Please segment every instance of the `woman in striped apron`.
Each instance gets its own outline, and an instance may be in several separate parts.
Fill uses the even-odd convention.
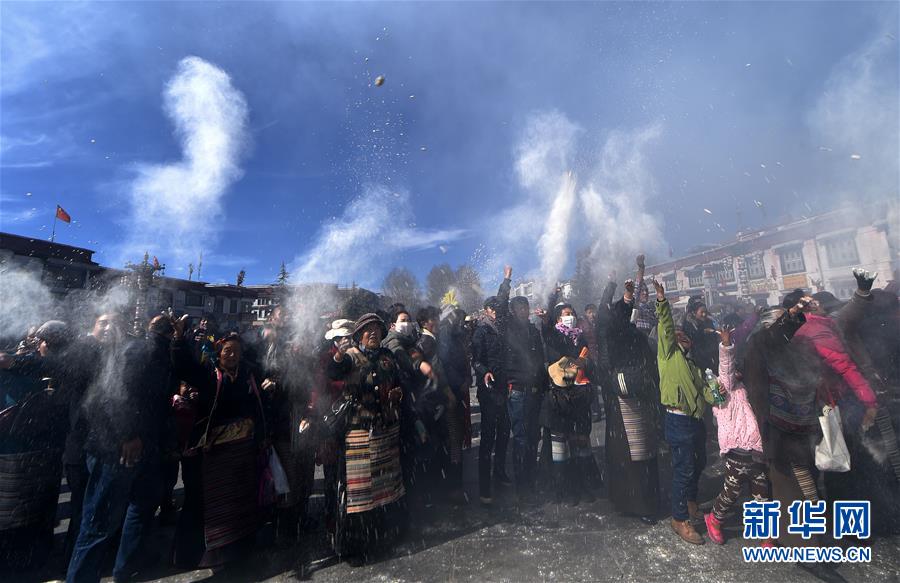
[[[338,556],[365,555],[384,548],[399,535],[405,526],[405,492],[400,461],[400,402],[402,398],[397,365],[391,352],[380,345],[386,331],[385,323],[375,314],[366,314],[358,319],[351,339],[346,339],[336,345],[337,349],[329,365],[328,374],[333,381],[344,381],[344,392],[332,406],[333,415],[326,416],[326,425],[331,428],[339,445],[339,471],[334,549]]]
[[[640,517],[644,523],[654,524],[658,508],[659,484],[657,464],[657,435],[655,429],[655,417],[659,400],[656,360],[646,337],[631,321],[634,304],[634,281],[625,283],[625,296],[612,306],[607,332],[611,380],[605,387],[604,401],[607,416],[605,441],[606,473],[610,500],[618,512]]]
[[[242,361],[242,344],[239,336],[231,334],[216,343],[218,358],[216,367],[206,367],[197,362],[183,343],[176,339],[173,348],[177,373],[189,384],[198,389],[197,422],[190,440],[191,447],[185,452],[182,461],[185,500],[176,531],[174,550],[174,563],[182,568],[217,567],[243,556],[252,549],[257,531],[262,524],[264,501],[260,500],[260,465],[267,441],[266,422],[258,386],[249,366]]]

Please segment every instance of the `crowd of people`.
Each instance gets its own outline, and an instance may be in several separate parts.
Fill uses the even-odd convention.
[[[421,510],[436,505],[494,504],[497,496],[513,496],[521,505],[590,503],[604,493],[616,511],[651,525],[668,516],[675,536],[690,544],[725,543],[723,525],[739,510],[745,484],[756,501],[840,499],[871,501],[875,532],[900,532],[900,468],[898,390],[900,383],[900,311],[895,284],[872,290],[876,276],[854,269],[858,290],[848,303],[826,292],[791,291],[779,306],[735,310],[716,321],[701,298],[691,298],[680,324],[660,282],[644,280],[644,256],[637,257],[637,272],[618,297],[614,280],[581,315],[555,291],[544,306],[532,306],[526,297],[510,297],[512,268],[506,267],[499,289],[476,314],[466,314],[448,294],[446,303],[414,310],[398,303],[381,312],[333,320],[313,337],[299,337],[286,306],[276,306],[264,327],[218,334],[206,317],[193,327],[170,311],[151,318],[143,335],[127,334],[121,313],[102,313],[87,336],[60,319],[43,322],[0,359],[0,553],[8,568],[43,561],[51,545],[62,476],[71,492],[69,528],[63,552],[67,582],[99,581],[106,556],[115,552],[114,580],[128,581],[147,566],[146,545],[157,521],[177,523],[173,548],[166,558],[179,568],[222,568],[254,550],[261,527],[270,523],[278,540],[293,540],[310,527],[315,468],[321,465],[324,479],[324,527],[338,557],[364,557],[389,549]],[[851,463],[849,472],[819,472],[814,456],[823,405],[839,407]],[[707,462],[708,429],[714,426],[725,470],[720,491],[704,513],[697,486]],[[480,409],[476,500],[469,500],[463,486],[463,453],[472,444],[472,386]],[[763,540],[762,545],[806,546],[824,544],[823,536],[803,539],[782,530],[778,540]],[[661,509],[660,457],[671,459],[670,509]],[[590,435],[599,416],[605,418],[604,459],[596,458]],[[842,580],[827,563],[804,567],[825,580]],[[180,509],[173,497],[179,474],[185,491]]]

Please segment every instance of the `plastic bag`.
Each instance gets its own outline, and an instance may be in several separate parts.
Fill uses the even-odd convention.
[[[846,472],[850,470],[850,455],[842,431],[840,412],[837,406],[832,407],[826,405],[823,409],[823,415],[818,418],[822,429],[823,437],[815,451],[815,462],[818,469],[823,471],[840,472]]]

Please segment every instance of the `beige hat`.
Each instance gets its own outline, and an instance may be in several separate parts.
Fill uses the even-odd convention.
[[[341,337],[347,337],[352,335],[355,326],[355,322],[347,319],[339,319],[332,322],[331,329],[326,332],[325,339],[330,340]]]
[[[564,356],[558,361],[551,364],[548,368],[549,375],[554,385],[558,387],[568,387],[573,385],[579,369],[579,360]]]

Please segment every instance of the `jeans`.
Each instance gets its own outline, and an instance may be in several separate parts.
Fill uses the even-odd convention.
[[[70,521],[65,541],[64,556],[67,565],[70,561],[76,541],[79,535],[82,517],[82,510],[88,473],[86,463],[76,464],[65,464],[65,470],[66,480],[71,493],[70,504]]]
[[[495,474],[504,472],[506,459],[506,451],[509,438],[510,424],[507,408],[502,395],[498,395],[496,390],[480,389],[478,393],[481,415],[481,439],[479,447],[479,487],[480,497],[491,497],[491,454],[494,453],[493,469]]]
[[[665,424],[666,439],[670,446],[672,457],[673,472],[671,497],[672,517],[678,521],[688,520],[687,501],[697,501],[699,480],[706,463],[706,431],[703,421],[689,416],[667,412]]]
[[[122,533],[113,573],[115,580],[128,580],[142,550],[141,546],[146,539],[162,491],[161,474],[158,460],[146,459],[136,466],[128,468],[117,463],[111,463],[89,454],[87,458],[88,478],[85,492],[81,527],[69,566],[66,579],[68,583],[98,582],[105,553],[118,529],[122,526]]]
[[[524,390],[512,390],[507,403],[508,415],[512,430],[513,448],[513,465],[515,478],[518,485],[523,486],[533,485],[538,445],[540,440],[540,431],[539,418],[542,396],[534,387],[525,387]]]

